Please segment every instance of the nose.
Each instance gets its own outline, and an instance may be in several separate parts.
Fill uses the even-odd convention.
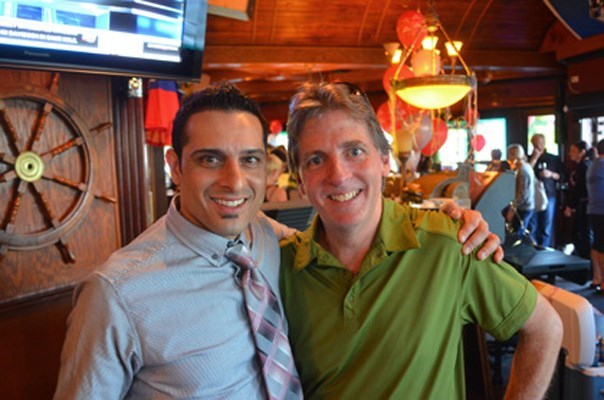
[[[225,163],[223,170],[222,168],[221,181],[222,185],[226,187],[235,192],[241,189],[244,185],[244,174],[240,164],[235,160],[230,160]]]
[[[347,179],[350,174],[350,169],[346,165],[344,161],[337,157],[336,157],[329,160],[328,165],[328,173],[329,179],[334,185],[338,185],[342,183]]]

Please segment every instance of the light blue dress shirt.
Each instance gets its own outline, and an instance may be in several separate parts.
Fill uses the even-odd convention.
[[[74,293],[75,305],[68,321],[68,331],[61,359],[61,369],[55,399],[109,400],[114,399],[266,399],[261,374],[257,364],[253,339],[248,324],[243,297],[237,276],[238,268],[224,257],[228,239],[211,233],[192,224],[181,215],[173,201],[167,214],[127,246],[115,252],[105,264],[77,287]],[[253,240],[252,254],[278,297],[279,246],[273,230],[265,215],[260,214],[250,223]]]

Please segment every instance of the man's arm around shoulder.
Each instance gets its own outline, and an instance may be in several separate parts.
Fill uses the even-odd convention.
[[[519,341],[514,356],[509,384],[506,393],[505,400],[529,399],[534,400],[543,398],[549,386],[558,357],[563,333],[562,323],[557,313],[545,298],[539,294],[534,311],[519,332]]]

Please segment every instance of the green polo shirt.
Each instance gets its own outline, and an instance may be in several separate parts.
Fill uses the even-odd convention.
[[[537,292],[528,281],[507,264],[495,264],[492,260],[478,261],[474,255],[464,256],[456,237],[460,225],[442,213],[414,209],[384,199],[384,209],[378,234],[357,275],[352,274],[333,256],[314,241],[319,221],[315,220],[309,229],[283,242],[280,283],[285,310],[289,321],[290,339],[306,399],[465,399],[462,339],[462,326],[468,323],[477,323],[498,339],[507,339],[521,327],[531,314],[536,304]]]

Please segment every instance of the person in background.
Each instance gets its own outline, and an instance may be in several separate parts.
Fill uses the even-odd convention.
[[[587,183],[588,201],[587,210],[593,234],[593,241],[591,249],[591,256],[593,275],[592,284],[597,292],[603,293],[602,282],[604,275],[604,140],[600,140],[597,145],[593,161],[587,172]]]
[[[535,240],[534,231],[530,231],[529,224],[534,214],[535,202],[535,176],[533,170],[527,161],[524,149],[521,144],[510,144],[507,149],[507,155],[513,169],[516,173],[515,186],[515,194],[512,206],[507,210],[506,221],[511,222],[513,228],[516,233],[528,229],[531,237]]]
[[[588,219],[587,207],[588,203],[588,196],[586,178],[588,168],[591,164],[591,160],[586,157],[587,145],[586,141],[578,141],[571,144],[569,152],[569,158],[576,163],[576,167],[569,177],[569,193],[566,206],[564,210],[564,216],[573,220],[573,238],[574,250],[573,254],[583,258],[589,259],[592,239],[592,234]]]
[[[500,149],[493,149],[491,152],[491,156],[492,160],[487,167],[485,171],[502,172],[510,170],[510,164],[505,160],[501,160],[502,156],[502,153]]]
[[[264,400],[269,398],[265,359],[256,350],[257,343],[247,310],[250,305],[243,291],[250,281],[248,272],[254,271],[254,277],[264,282],[262,292],[273,295],[274,322],[283,319],[278,287],[280,256],[277,239],[292,232],[258,211],[265,198],[268,126],[257,105],[231,84],[222,83],[197,92],[185,99],[173,122],[173,148],[166,152],[172,178],[179,189],[167,213],[131,243],[113,254],[102,266],[77,286],[74,292],[74,307],[69,317],[55,399],[111,400],[116,399],[192,399]],[[465,240],[466,252],[487,237],[484,221],[477,220],[479,213],[448,210],[466,222],[459,233]],[[278,378],[285,383],[279,394],[270,398],[301,399],[295,369],[285,364]],[[231,256],[233,249],[246,245],[256,262],[256,268],[244,267]],[[286,336],[288,326],[278,322],[272,332],[286,339],[280,343],[277,361],[294,362],[284,354],[289,347]],[[495,256],[502,257],[495,235],[489,234],[489,240],[480,251],[484,256],[496,250]]]
[[[266,187],[265,202],[284,202],[288,200],[287,191],[278,185],[279,176],[281,175],[283,162],[281,160],[277,155],[269,152],[267,159],[267,174]]]
[[[528,228],[532,232],[534,232],[534,238],[537,244],[543,246],[552,247],[553,243],[552,234],[554,230],[554,225],[557,208],[557,200],[558,184],[564,181],[565,177],[564,168],[561,158],[548,152],[545,147],[545,135],[538,133],[531,137],[531,142],[533,146],[533,151],[529,158],[529,163],[533,167],[536,178],[542,181],[547,195],[547,208],[543,211],[535,212]]]
[[[306,399],[465,399],[462,330],[466,323],[477,323],[501,341],[519,331],[519,343],[515,353],[507,396],[511,399],[540,399],[546,391],[558,356],[562,334],[561,322],[555,311],[533,286],[510,265],[496,264],[490,259],[479,261],[461,252],[455,238],[456,224],[439,213],[399,204],[382,196],[382,185],[389,172],[389,146],[370,104],[363,92],[348,83],[304,84],[291,100],[288,124],[290,171],[297,174],[300,191],[305,194],[318,213],[308,230],[282,242],[282,265],[280,282],[284,304],[290,327],[290,338]]]

